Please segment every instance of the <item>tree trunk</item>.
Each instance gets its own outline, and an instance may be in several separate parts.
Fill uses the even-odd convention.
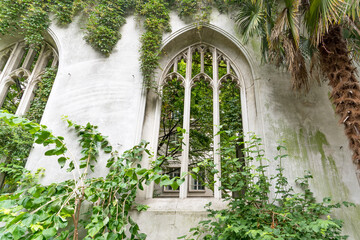
[[[357,168],[356,173],[359,181],[360,179],[360,86],[358,81],[355,76],[356,68],[353,66],[346,43],[343,38],[341,25],[332,25],[327,34],[325,34],[322,41],[318,47],[320,54],[321,67],[323,72],[329,80],[329,85],[332,87],[331,100],[335,107],[335,112],[341,116],[340,123],[344,124],[345,128],[345,132],[350,142],[349,146],[353,152],[353,161]]]

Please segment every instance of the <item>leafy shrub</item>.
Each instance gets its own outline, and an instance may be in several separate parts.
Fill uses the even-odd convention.
[[[207,204],[208,219],[200,222],[198,226],[191,229],[192,233],[188,236],[182,236],[177,239],[217,239],[235,240],[266,239],[296,239],[300,240],[329,239],[345,239],[348,237],[341,234],[342,224],[341,220],[330,218],[331,209],[342,207],[339,203],[333,204],[330,198],[324,198],[322,202],[317,202],[309,187],[309,180],[313,177],[308,173],[302,178],[297,178],[296,183],[303,189],[301,193],[295,192],[284,175],[281,163],[288,155],[281,153],[285,149],[281,146],[277,147],[280,154],[274,159],[278,162],[277,174],[273,176],[268,176],[266,161],[264,157],[264,151],[260,148],[261,140],[253,135],[248,142],[239,142],[242,137],[235,136],[230,140],[237,141],[237,144],[243,146],[243,157],[240,159],[236,157],[236,149],[233,144],[225,144],[222,148],[221,154],[222,160],[222,171],[221,178],[224,200],[228,202],[228,208],[220,210],[211,209],[211,204]],[[268,197],[272,186],[275,191],[274,198]],[[353,206],[353,203],[343,202],[343,206]]]

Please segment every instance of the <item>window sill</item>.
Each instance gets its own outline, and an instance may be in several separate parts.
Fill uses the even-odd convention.
[[[150,206],[147,211],[160,212],[176,212],[180,211],[187,212],[206,212],[205,206],[211,201],[211,209],[221,209],[226,208],[227,204],[223,199],[216,199],[212,197],[208,198],[196,198],[192,197],[192,198],[181,199],[177,198],[160,198],[144,199],[136,202],[138,203]]]

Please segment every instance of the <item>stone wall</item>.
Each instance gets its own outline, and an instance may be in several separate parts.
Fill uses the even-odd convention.
[[[335,215],[345,221],[344,231],[354,239],[360,239],[360,229],[356,226],[360,219],[360,191],[346,137],[328,98],[330,91],[326,83],[313,83],[308,94],[292,93],[289,74],[270,65],[261,64],[258,40],[253,38],[247,45],[241,44],[234,22],[228,17],[213,10],[210,23],[199,29],[193,23],[187,24],[178,18],[176,14],[171,14],[172,32],[164,36],[163,52],[157,76],[161,76],[163,67],[179,51],[189,45],[201,41],[218,47],[234,61],[242,77],[242,105],[245,131],[252,131],[262,137],[267,157],[272,160],[276,153],[277,141],[284,140],[290,156],[284,163],[287,175],[291,183],[309,169],[314,176],[311,186],[317,198],[321,199],[326,196],[331,196],[334,201],[350,201],[357,204],[357,208],[341,209]],[[59,64],[58,73],[42,121],[46,125],[57,135],[64,136],[71,151],[76,155],[77,143],[74,139],[74,132],[69,131],[61,118],[65,115],[76,122],[83,124],[89,122],[99,126],[99,131],[109,137],[109,141],[121,152],[131,147],[142,139],[148,140],[153,151],[157,146],[151,145],[155,137],[157,95],[143,90],[139,59],[140,36],[144,30],[134,16],[126,18],[127,22],[121,29],[122,37],[109,57],[105,57],[94,51],[83,39],[82,24],[79,17],[68,27],[51,26],[50,33],[59,51]],[[209,198],[201,199],[152,199],[151,188],[139,193],[139,201],[150,206],[147,212],[133,214],[150,240],[171,240],[187,233],[189,228],[197,223],[206,213],[203,207],[210,200],[216,208],[226,205],[219,200]],[[64,170],[60,170],[56,160],[44,156],[45,149],[36,145],[31,154],[26,168],[34,170],[40,167],[46,168],[45,183],[63,180],[71,176]],[[105,158],[99,161],[93,176],[106,175]],[[270,162],[272,172],[277,167]]]

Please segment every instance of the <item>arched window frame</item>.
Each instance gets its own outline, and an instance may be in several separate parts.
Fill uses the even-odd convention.
[[[189,171],[188,167],[189,163],[189,145],[190,115],[191,93],[194,83],[201,78],[205,78],[209,82],[213,92],[213,126],[214,140],[213,144],[214,152],[214,162],[219,173],[214,176],[215,183],[214,188],[214,198],[219,199],[221,198],[220,184],[219,180],[221,173],[220,155],[217,153],[220,146],[220,136],[216,134],[219,130],[220,122],[220,114],[219,91],[224,80],[231,78],[236,84],[239,89],[242,103],[245,99],[245,90],[242,83],[242,77],[237,67],[230,58],[215,46],[206,43],[195,43],[178,52],[168,63],[161,76],[159,83],[160,92],[167,81],[176,77],[181,80],[183,86],[185,91],[184,104],[183,129],[185,129],[185,133],[183,137],[183,149],[181,159],[181,173]],[[213,66],[213,76],[209,76],[204,73],[204,53],[208,49],[212,52]],[[201,60],[201,72],[192,78],[192,59],[193,53],[197,50],[199,51]],[[158,140],[157,137],[159,133],[161,109],[161,98],[159,97],[157,101],[155,117],[155,123],[158,124],[155,131],[156,139],[154,142],[154,150],[158,144]],[[225,59],[227,63],[227,74],[223,76],[219,79],[218,72],[219,57]],[[185,182],[180,186],[179,197],[181,199],[188,198],[189,178],[186,178]],[[185,78],[178,73],[177,72],[177,62],[182,59],[186,59],[186,74]],[[152,198],[154,188],[153,184],[148,190],[146,194],[146,198]],[[235,75],[230,72],[231,67],[235,73]],[[246,106],[242,104],[242,109],[246,108]],[[169,71],[173,68],[172,72]]]
[[[21,116],[25,114],[28,110],[30,106],[31,101],[34,96],[34,92],[39,82],[47,64],[50,58],[54,58],[51,64],[51,67],[56,67],[58,64],[58,54],[55,48],[53,48],[50,44],[46,42],[41,46],[38,57],[31,72],[30,66],[33,62],[35,51],[33,48],[30,48],[25,57],[24,61],[21,63],[25,53],[25,49],[26,45],[25,41],[20,41],[16,43],[4,49],[4,50],[11,49],[11,53],[3,69],[0,73],[0,108],[3,104],[5,99],[8,92],[9,87],[14,83],[14,79],[22,75],[27,77],[25,81],[24,80],[25,89],[18,106],[15,114]]]

